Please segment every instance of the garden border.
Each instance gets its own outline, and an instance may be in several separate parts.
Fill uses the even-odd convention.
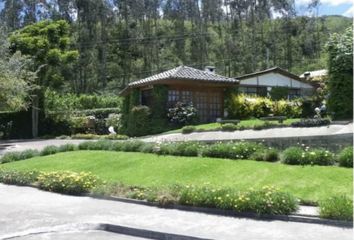
[[[160,208],[180,210],[184,211],[193,212],[203,213],[221,216],[242,217],[249,218],[257,220],[266,220],[270,221],[275,220],[293,222],[307,223],[314,224],[320,224],[340,227],[353,228],[353,222],[351,221],[334,220],[328,219],[323,219],[318,217],[310,216],[306,216],[303,214],[281,215],[276,215],[264,214],[260,215],[255,213],[248,212],[240,213],[230,210],[225,210],[213,208],[198,207],[192,206],[187,206],[176,204],[171,205],[167,206],[162,206],[157,203],[149,202],[144,200],[140,200],[121,197],[90,194],[83,195],[86,196],[97,199],[122,202],[134,204]]]

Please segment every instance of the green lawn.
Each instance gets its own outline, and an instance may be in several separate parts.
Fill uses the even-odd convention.
[[[325,197],[342,194],[352,197],[353,185],[352,169],[331,166],[291,166],[278,163],[259,162],[246,160],[233,160],[206,158],[190,157],[159,156],[152,154],[99,151],[78,151],[63,153],[4,164],[0,166],[6,169],[51,171],[59,170],[88,171],[109,182],[120,182],[128,185],[149,186],[165,186],[176,183],[183,184],[202,184],[209,183],[216,187],[229,187],[242,190],[252,187],[257,188],[267,185],[273,185],[291,193],[304,200],[317,201]]]
[[[251,119],[247,120],[241,120],[238,126],[241,126],[247,128],[252,128],[255,126],[260,126],[264,124],[266,122],[265,121],[258,119]],[[209,131],[214,130],[221,127],[222,126],[218,123],[207,123],[209,124],[205,124],[195,125],[196,129],[199,130]],[[299,118],[295,118],[293,119],[288,119],[283,122],[283,124],[288,125],[289,125],[292,123],[300,120]],[[182,131],[181,129],[175,129],[177,130],[173,130],[166,132],[169,133],[178,133]],[[273,124],[279,124],[278,121],[269,121]]]

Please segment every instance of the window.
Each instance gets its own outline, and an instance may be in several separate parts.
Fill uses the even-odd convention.
[[[169,90],[168,93],[168,100],[169,104],[173,104],[177,102],[178,100],[179,102],[179,91],[175,90]]]

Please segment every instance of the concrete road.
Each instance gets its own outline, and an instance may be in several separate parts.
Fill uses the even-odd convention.
[[[62,232],[56,233],[61,237],[53,239],[65,239],[65,234],[74,234],[69,231],[77,230],[85,231],[85,224],[91,224],[106,223],[156,231],[212,239],[241,240],[245,239],[268,240],[296,240],[300,239],[313,240],[328,240],[332,239],[339,240],[348,240],[353,238],[353,229],[311,224],[277,221],[266,221],[210,215],[201,213],[189,212],[138,205],[105,200],[94,199],[87,197],[76,197],[57,194],[41,191],[33,188],[12,186],[0,184],[0,239],[19,236],[19,239],[42,239],[40,238],[31,238],[32,234],[40,232],[44,229],[61,229]],[[104,239],[120,239],[108,233],[107,238],[102,235]],[[47,233],[47,240],[51,235]],[[103,232],[94,232],[99,235]],[[66,231],[70,233],[62,233]]]
[[[299,138],[306,137],[323,136],[346,135],[353,135],[353,122],[345,125],[332,125],[319,127],[297,128],[290,127],[278,128],[259,130],[247,130],[228,132],[221,131],[201,132],[195,132],[190,134],[186,134],[176,133],[156,135],[142,138],[144,141],[151,142],[176,141],[214,141],[250,139],[262,139],[266,140],[272,138]]]
[[[62,145],[69,143],[74,144],[78,144],[82,142],[88,140],[80,140],[62,139],[64,140],[58,139],[51,139],[47,140],[20,140],[6,141],[0,142],[0,155],[4,154],[5,152],[16,151],[21,151],[29,149],[35,149],[40,151],[41,150],[45,147],[51,145],[59,146]]]

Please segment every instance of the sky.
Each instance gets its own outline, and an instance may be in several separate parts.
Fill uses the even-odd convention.
[[[319,9],[319,15],[341,15],[349,17],[353,17],[354,8],[353,7],[353,2],[354,0],[320,0],[321,3]],[[307,13],[306,6],[312,1],[310,0],[295,0],[295,2],[297,9],[298,15],[306,15]],[[3,4],[1,0],[0,1],[0,11],[3,7]]]
[[[349,17],[353,17],[353,13],[354,9],[353,6],[353,2],[354,0],[321,0],[320,3],[319,11],[319,15],[341,15]],[[306,11],[306,6],[312,1],[310,0],[295,0],[295,3],[298,11],[298,15],[306,15],[301,13],[307,12]]]

